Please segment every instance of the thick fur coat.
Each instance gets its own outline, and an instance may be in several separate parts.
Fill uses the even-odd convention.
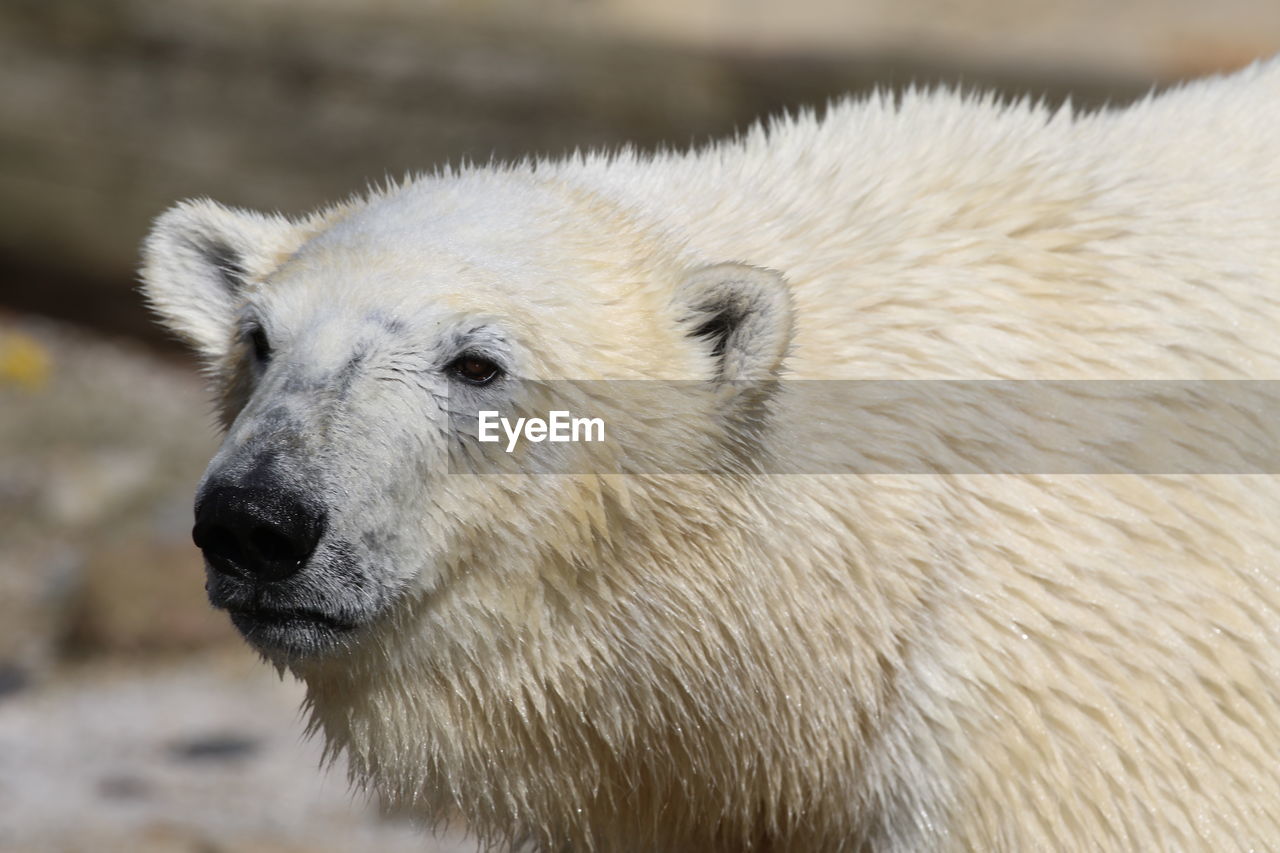
[[[1272,475],[680,475],[478,476],[445,471],[451,434],[441,408],[459,352],[479,353],[509,376],[584,379],[1280,379],[1280,63],[1158,94],[1125,109],[1084,115],[939,91],[840,103],[692,153],[597,155],[420,177],[296,222],[191,202],[162,216],[147,244],[144,277],[150,302],[208,361],[229,432],[205,482],[246,475],[266,458],[328,512],[324,538],[287,590],[289,604],[329,615],[342,629],[265,629],[214,573],[210,591],[264,654],[306,681],[313,724],[362,782],[432,821],[460,815],[482,839],[552,850],[1257,850],[1280,844],[1280,482]],[[612,426],[674,465],[719,450],[739,401],[731,390],[666,418],[621,412]],[[762,453],[789,435],[785,400],[742,427]]]

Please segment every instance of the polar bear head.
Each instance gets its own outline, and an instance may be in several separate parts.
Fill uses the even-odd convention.
[[[523,592],[558,582],[546,573],[580,571],[604,541],[626,526],[605,516],[629,511],[628,486],[606,476],[488,475],[456,471],[449,454],[463,438],[451,413],[461,407],[502,410],[518,380],[699,380],[708,390],[672,413],[614,411],[608,428],[625,443],[663,457],[669,470],[741,438],[733,424],[759,426],[759,417],[734,418],[749,405],[737,381],[771,379],[780,371],[791,333],[788,295],[779,273],[716,259],[698,259],[591,193],[526,174],[482,171],[418,181],[296,221],[196,201],[179,204],[159,218],[144,247],[143,288],[155,312],[203,358],[216,392],[226,436],[197,489],[194,539],[206,556],[209,595],[257,649],[283,665],[322,660],[338,649],[358,648],[391,620],[447,618],[450,608],[518,620],[510,611]],[[692,524],[712,506],[685,507]],[[469,618],[465,625],[494,627],[493,620]]]

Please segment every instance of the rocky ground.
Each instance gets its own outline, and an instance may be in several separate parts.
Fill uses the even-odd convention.
[[[30,689],[0,698],[0,851],[40,853],[301,853],[472,851],[458,834],[433,839],[405,821],[383,818],[361,797],[350,794],[342,767],[321,769],[321,744],[303,738],[298,711],[301,685],[279,681],[273,673],[244,654],[224,654],[159,665],[134,663],[72,667]]]
[[[189,539],[191,491],[216,441],[202,382],[189,364],[57,324],[0,312],[0,853],[143,851],[439,851],[473,849],[456,834],[433,841],[402,821],[383,819],[363,798],[349,794],[343,766],[320,769],[321,744],[302,738],[299,684],[281,680],[249,651],[204,600],[200,559]]]

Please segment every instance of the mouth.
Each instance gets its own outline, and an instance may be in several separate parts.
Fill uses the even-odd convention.
[[[264,652],[275,652],[301,656],[318,653],[341,643],[344,637],[356,629],[358,625],[326,613],[310,609],[292,608],[230,607],[227,611],[234,625],[249,643]]]

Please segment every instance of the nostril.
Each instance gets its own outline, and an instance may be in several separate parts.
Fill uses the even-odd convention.
[[[210,524],[197,524],[193,530],[193,540],[197,547],[209,555],[222,558],[237,563],[243,554],[239,541],[232,531],[225,526]]]
[[[250,533],[249,544],[260,559],[273,563],[300,562],[308,556],[310,549],[273,528],[265,526],[258,526]]]

